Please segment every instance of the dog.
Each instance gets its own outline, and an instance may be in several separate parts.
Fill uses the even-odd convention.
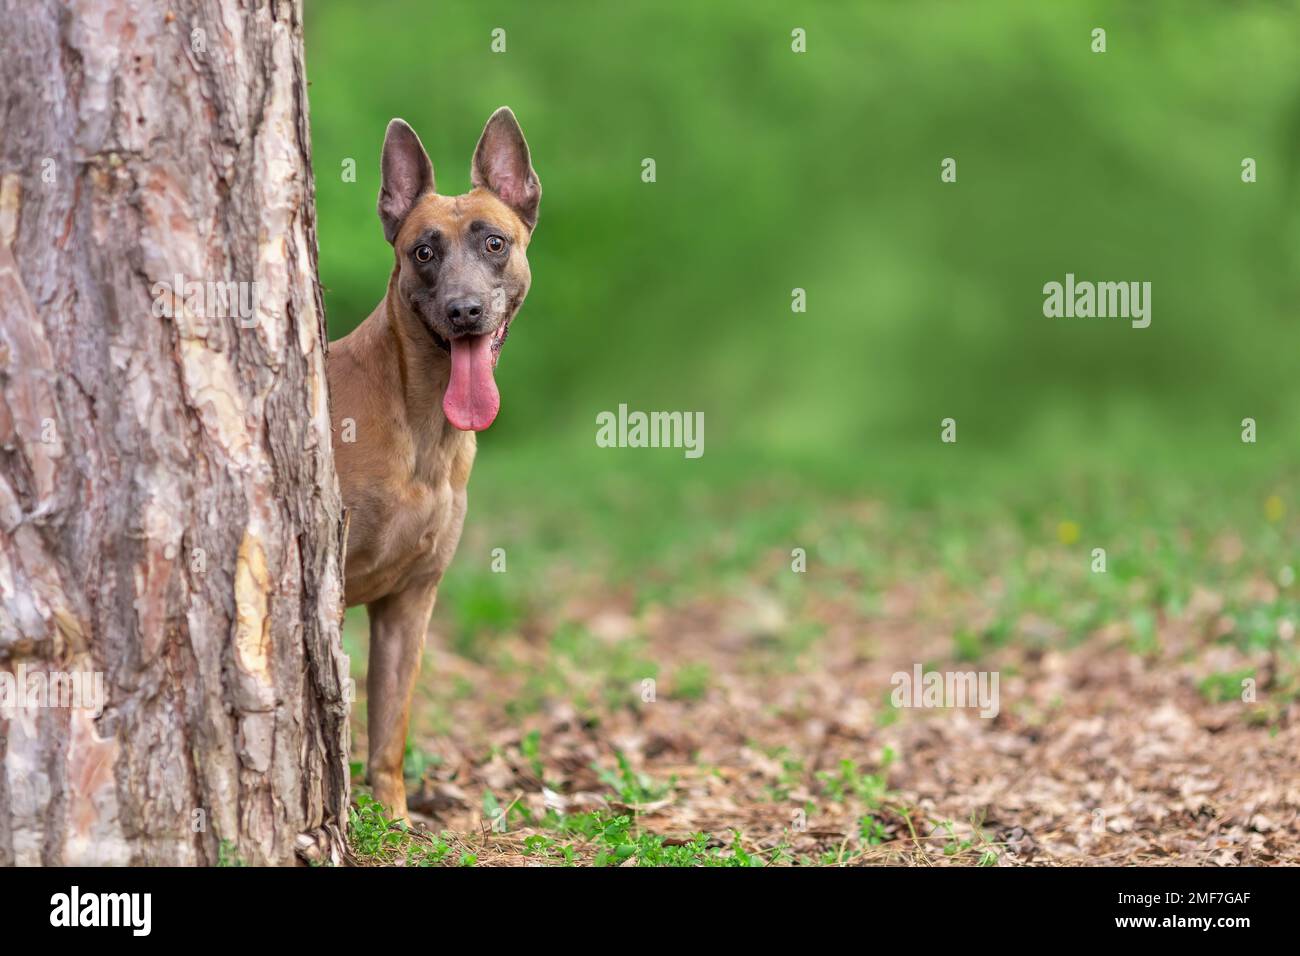
[[[353,332],[331,345],[327,365],[335,457],[346,518],[345,603],[367,606],[370,622],[367,774],[376,800],[398,818],[408,819],[403,762],[412,696],[437,589],[458,545],[467,508],[466,488],[476,452],[476,433],[490,426],[500,409],[494,370],[511,322],[529,290],[531,279],[526,253],[537,219],[541,188],[524,135],[512,111],[504,106],[489,118],[472,156],[470,193],[447,197],[436,192],[432,164],[416,132],[400,118],[390,121],[383,144],[378,212],[386,239],[394,248],[394,264],[383,300]]]

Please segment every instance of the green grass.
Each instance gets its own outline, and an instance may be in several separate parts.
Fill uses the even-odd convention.
[[[876,808],[886,796],[886,774],[895,757],[892,750],[886,749],[882,756],[879,771],[875,773],[866,773],[852,760],[843,760],[837,771],[820,771],[816,776],[821,783],[824,794],[832,801],[843,804],[852,796],[869,807]]]
[[[634,814],[594,812],[567,815],[549,812],[539,821],[513,807],[504,809],[489,791],[483,805],[485,822],[501,821],[495,832],[518,826],[541,829],[522,839],[522,854],[553,865],[574,865],[580,861],[592,866],[658,866],[754,867],[784,861],[786,851],[780,847],[761,853],[748,851],[734,832],[725,844],[703,832],[675,840],[637,827]],[[382,808],[366,794],[360,794],[350,813],[348,836],[352,853],[367,865],[437,866],[442,865],[474,866],[479,856],[449,842],[450,834],[433,835],[388,817]],[[620,799],[663,792],[644,781],[634,783],[620,778],[611,781]]]
[[[661,784],[654,782],[648,775],[634,771],[624,753],[616,752],[615,757],[618,769],[612,770],[598,766],[594,767],[601,781],[606,784],[620,803],[634,809],[645,804],[650,804],[660,800],[670,793],[675,781]]]
[[[417,837],[405,824],[388,817],[383,807],[366,794],[359,794],[349,814],[348,839],[353,853],[365,863],[381,865],[434,866],[443,864],[452,858],[452,847],[442,839]],[[463,860],[468,865],[472,865],[473,860]]]

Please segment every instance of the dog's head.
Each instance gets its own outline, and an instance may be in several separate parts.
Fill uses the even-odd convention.
[[[436,192],[432,165],[416,133],[401,118],[390,121],[381,155],[382,182],[377,207],[386,238],[395,248],[394,286],[400,305],[420,322],[439,346],[451,354],[451,371],[442,407],[450,423],[461,430],[483,430],[495,419],[500,398],[492,375],[511,321],[527,293],[531,278],[526,251],[537,218],[541,189],[523,133],[511,109],[502,106],[489,118],[472,157],[470,193],[447,197]]]

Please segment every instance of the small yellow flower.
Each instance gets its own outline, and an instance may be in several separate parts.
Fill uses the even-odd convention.
[[[1076,522],[1068,520],[1059,522],[1057,530],[1057,535],[1060,542],[1067,545],[1075,543],[1079,539],[1080,533],[1080,527]]]
[[[1268,521],[1274,523],[1281,521],[1286,512],[1286,508],[1282,498],[1278,495],[1272,495],[1265,500],[1265,514]]]

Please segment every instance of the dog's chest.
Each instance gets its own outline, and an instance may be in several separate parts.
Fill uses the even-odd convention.
[[[456,552],[467,508],[466,488],[475,450],[472,438],[428,461],[418,461],[402,478],[373,487],[344,489],[345,501],[353,511],[350,519],[346,577],[348,603],[368,603],[412,586],[437,585]]]

